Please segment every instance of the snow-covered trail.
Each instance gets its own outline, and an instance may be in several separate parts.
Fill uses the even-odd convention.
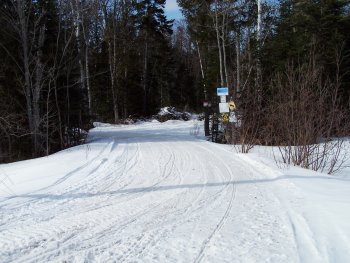
[[[298,192],[294,184],[275,179],[279,172],[260,163],[253,164],[249,157],[232,153],[229,148],[209,143],[190,134],[192,122],[173,122],[116,127],[108,126],[96,128],[91,131],[89,144],[73,148],[48,157],[2,166],[7,175],[1,188],[6,193],[0,200],[0,262],[258,262],[296,262],[311,258],[321,262],[325,253],[315,244],[315,235],[301,213],[292,208],[298,200]],[[292,203],[282,198],[277,192],[291,190]],[[309,229],[310,233],[298,233],[298,227]],[[304,241],[305,245],[300,253],[300,246]],[[344,236],[344,240],[349,243],[348,237]]]

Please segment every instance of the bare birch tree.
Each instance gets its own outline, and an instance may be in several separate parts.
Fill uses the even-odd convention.
[[[36,156],[43,152],[43,144],[42,135],[40,129],[42,118],[40,107],[40,100],[42,95],[43,85],[45,80],[44,75],[46,66],[43,60],[43,50],[46,33],[46,27],[43,18],[46,11],[43,7],[39,10],[34,10],[33,2],[22,0],[11,2],[12,12],[4,14],[11,23],[13,31],[17,36],[21,52],[19,59],[16,63],[22,76],[21,83],[26,102],[26,112],[30,133],[32,138],[33,154]],[[13,55],[10,54],[15,59]]]
[[[111,87],[113,106],[114,117],[114,121],[116,124],[119,120],[118,98],[117,81],[117,72],[119,65],[119,61],[117,57],[117,50],[116,27],[116,21],[118,0],[114,0],[110,1],[108,0],[100,1],[101,7],[103,11],[104,19],[104,29],[108,46],[108,58]]]
[[[74,14],[75,33],[78,55],[78,61],[80,74],[80,78],[79,83],[83,93],[86,93],[88,103],[88,107],[89,115],[92,116],[92,99],[90,83],[89,62],[89,43],[86,26],[84,23],[84,15],[89,7],[83,5],[80,0],[71,0],[70,4]]]

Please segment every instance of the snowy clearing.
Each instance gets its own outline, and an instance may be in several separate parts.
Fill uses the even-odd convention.
[[[257,153],[245,155],[237,153],[232,146],[213,144],[193,134],[200,122],[169,121],[164,123],[153,122],[115,126],[104,124],[90,131],[88,144],[72,148],[47,157],[0,166],[0,262],[321,262],[350,262],[350,182],[346,176],[333,177],[297,168],[278,169],[268,154]]]

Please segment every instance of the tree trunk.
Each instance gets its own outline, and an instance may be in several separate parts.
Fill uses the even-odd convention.
[[[55,99],[55,103],[57,111],[58,122],[58,126],[60,141],[60,148],[62,149],[64,146],[64,140],[62,130],[62,121],[61,110],[59,105],[57,89],[57,79],[56,77],[53,84]]]
[[[117,84],[116,82],[117,66],[116,48],[115,27],[115,20],[117,4],[115,0],[114,0],[113,5],[113,7],[112,24],[110,24],[109,18],[108,20],[109,15],[107,7],[107,3],[99,2],[102,4],[103,14],[104,12],[105,31],[107,31],[107,27],[111,26],[112,27],[109,31],[109,35],[107,35],[108,51],[108,58],[110,75],[111,85],[112,99],[113,105],[114,121],[116,124],[119,120],[118,99],[118,93],[116,88]]]
[[[203,83],[203,88],[205,99],[206,100],[208,99],[206,83],[205,79],[205,75],[203,65],[201,54],[198,41],[196,41],[197,51],[199,59],[200,66],[202,79]]]
[[[226,85],[230,88],[231,88],[229,84],[228,75],[227,64],[226,53],[226,49],[225,42],[226,44],[225,29],[225,14],[223,14],[222,27],[222,33],[221,37],[222,41],[223,59],[223,63],[225,75]]]
[[[222,60],[222,54],[220,40],[219,22],[218,19],[218,1],[216,0],[215,3],[215,27],[217,42],[219,57],[220,76],[220,82],[222,88],[224,85],[223,69]]]
[[[144,94],[143,103],[143,110],[144,114],[146,114],[148,113],[147,106],[148,102],[147,80],[148,62],[148,48],[147,37],[146,35],[145,48],[144,60],[143,75],[143,90]]]
[[[200,65],[201,73],[203,84],[204,94],[205,100],[207,103],[208,99],[208,94],[207,90],[206,83],[205,75],[203,65],[202,58],[200,50],[198,41],[196,41],[196,43],[198,55]],[[205,107],[204,110],[205,112],[204,127],[205,136],[209,136],[209,116],[208,107]]]
[[[113,35],[113,47],[111,42],[110,40],[108,44],[109,48],[109,66],[110,70],[111,86],[112,97],[113,103],[114,121],[116,124],[119,120],[118,103],[116,87],[116,78],[115,73],[116,75],[115,68],[116,70],[115,63],[116,56],[115,53],[115,38]]]
[[[25,2],[22,0],[17,1],[17,6],[14,6],[18,17],[19,27],[15,27],[20,37],[20,44],[22,49],[24,73],[24,90],[28,120],[29,129],[32,137],[33,152],[33,156],[37,156],[41,150],[41,141],[39,129],[41,120],[39,102],[40,104],[41,89],[44,67],[42,60],[43,55],[42,50],[45,38],[45,25],[40,25],[38,37],[39,38],[30,40],[29,37],[29,15],[25,14],[26,8]],[[38,51],[31,56],[30,51],[31,53],[30,43],[36,41]],[[30,64],[35,61],[35,67],[34,72],[31,72]],[[33,31],[35,32],[38,30],[37,23],[34,23]]]
[[[88,106],[90,118],[92,115],[92,97],[90,84],[90,80],[89,61],[89,47],[87,38],[84,26],[83,24],[83,34],[85,46],[85,67],[86,83],[88,102]]]
[[[236,38],[236,72],[236,92],[239,93],[240,91],[240,59],[240,33],[237,33]]]
[[[32,90],[31,80],[31,76],[29,64],[30,64],[29,58],[28,27],[28,21],[27,23],[28,18],[26,17],[25,12],[24,4],[23,0],[19,0],[17,3],[17,12],[20,25],[19,33],[22,50],[23,59],[24,73],[24,79],[25,83],[24,86],[24,90],[26,101],[26,106],[28,119],[29,129],[32,136],[32,142],[35,149],[35,140],[34,136],[35,132],[33,119],[32,100],[32,95],[31,88]]]
[[[34,149],[36,154],[39,154],[42,149],[42,141],[40,131],[39,131],[41,119],[40,109],[39,105],[43,80],[44,67],[42,59],[43,59],[43,54],[42,49],[44,45],[45,37],[45,26],[41,26],[39,30],[38,45],[38,50],[36,53],[36,65],[35,80],[33,90],[33,108],[34,134],[34,143],[35,147]]]
[[[78,56],[78,60],[80,76],[79,84],[83,94],[84,94],[84,99],[86,99],[86,74],[85,67],[83,59],[85,55],[83,51],[82,37],[81,35],[82,17],[80,11],[80,2],[81,1],[77,0],[75,2],[75,9],[74,8],[73,4],[71,2],[72,9],[75,10],[75,28],[75,33],[77,46]]]
[[[257,22],[257,39],[259,43],[261,39],[261,0],[257,0],[258,15]]]
[[[92,97],[90,83],[90,79],[89,62],[88,47],[86,44],[85,55],[85,62],[86,80],[86,85],[87,89],[88,101],[89,115],[92,116]]]
[[[262,75],[261,64],[260,56],[261,50],[261,11],[261,0],[257,0],[258,13],[257,24],[257,40],[258,44],[257,51],[257,60],[256,65],[257,69],[256,80],[256,85],[259,91],[261,87],[261,73]]]
[[[46,155],[47,157],[50,153],[49,135],[49,124],[50,120],[49,115],[49,108],[50,100],[51,86],[49,82],[48,92],[46,100],[46,139]]]

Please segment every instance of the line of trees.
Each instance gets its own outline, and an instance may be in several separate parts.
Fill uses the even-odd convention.
[[[327,126],[327,133],[309,136],[305,143],[315,142],[317,137],[346,134],[345,121],[349,113],[350,75],[350,35],[349,0],[282,0],[278,1],[244,0],[177,0],[185,19],[175,22],[166,18],[164,11],[165,0],[1,0],[0,5],[0,104],[0,161],[8,161],[47,154],[72,145],[70,133],[86,129],[95,120],[117,123],[130,116],[148,116],[154,114],[159,107],[170,105],[200,111],[202,99],[214,99],[217,86],[228,86],[231,94],[237,101],[241,119],[241,130],[233,136],[227,136],[229,142],[244,142],[246,151],[253,143],[272,144],[300,143],[302,139],[282,132],[290,128],[288,114],[292,108],[295,115],[294,131],[303,135],[300,118],[307,120],[318,114],[332,113],[328,115],[342,118]],[[307,97],[322,103],[322,111],[317,112],[312,101],[300,101]],[[304,96],[304,88],[312,94]],[[301,111],[314,113],[305,116]]]
[[[311,57],[315,57],[315,63],[324,68],[325,75],[334,79],[338,65],[343,79],[342,86],[344,93],[343,99],[348,100],[349,91],[346,84],[349,80],[349,40],[350,20],[349,15],[350,5],[349,1],[339,0],[317,0],[313,1],[297,0],[264,1],[258,0],[193,0],[179,0],[188,26],[190,40],[193,44],[192,48],[197,50],[199,63],[201,70],[202,84],[204,88],[211,87],[210,93],[214,96],[214,89],[218,86],[228,86],[232,93],[243,93],[249,88],[260,89],[261,95],[268,94],[268,88],[271,78],[275,73],[284,71],[289,63],[293,61],[296,66],[308,63]],[[337,63],[340,55],[341,64]]]
[[[173,35],[173,21],[167,19],[164,13],[165,0],[147,0],[143,1],[127,0],[2,0],[0,6],[0,93],[0,161],[10,161],[29,157],[42,156],[79,142],[79,130],[88,129],[92,121],[97,120],[117,123],[131,115],[142,116],[149,116],[162,106],[172,105],[182,107],[189,105],[194,109],[198,106],[199,96],[193,86],[193,75],[190,61],[187,56],[188,47],[184,39],[184,33],[180,30]]]
[[[278,145],[284,162],[331,173],[337,169],[337,160],[328,160],[333,156],[338,156],[343,142],[332,137],[349,135],[350,91],[350,2],[342,0],[289,0],[271,1],[249,0],[179,0],[188,25],[190,38],[197,52],[203,91],[215,99],[215,88],[219,86],[228,86],[232,96],[237,100],[240,126],[235,127],[227,123],[225,138],[228,143],[239,143],[242,152],[248,152],[255,144]]]

